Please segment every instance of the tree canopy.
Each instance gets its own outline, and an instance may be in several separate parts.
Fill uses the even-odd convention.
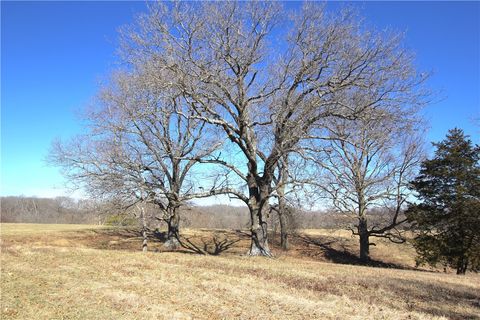
[[[413,188],[418,194],[419,203],[411,206],[407,212],[408,218],[419,232],[415,238],[414,245],[419,256],[417,263],[435,265],[441,263],[455,268],[458,274],[463,274],[468,270],[480,270],[480,147],[473,144],[461,129],[456,128],[449,131],[445,140],[434,144],[436,150],[433,158],[422,163],[420,174],[412,183]]]

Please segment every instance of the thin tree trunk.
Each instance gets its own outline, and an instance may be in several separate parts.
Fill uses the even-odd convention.
[[[282,250],[288,250],[289,248],[288,238],[289,234],[289,218],[287,205],[286,201],[285,194],[286,185],[288,181],[288,156],[284,156],[282,159],[281,174],[280,185],[278,185],[277,192],[279,198],[278,201],[278,213],[280,225],[281,242],[281,246]]]
[[[141,211],[142,229],[142,238],[143,236],[142,250],[143,252],[147,252],[148,251],[148,247],[147,242],[148,241],[147,234],[147,227],[144,208],[143,205],[140,209]]]
[[[279,200],[279,208],[278,213],[280,225],[281,249],[285,250],[289,250],[288,235],[288,216],[286,202],[284,196],[284,191],[282,190],[278,190]],[[278,189],[284,189],[284,187],[283,186]]]
[[[457,264],[457,269],[456,274],[459,275],[465,275],[465,274],[467,270],[468,263],[468,259],[466,257],[462,256],[458,261]]]
[[[274,220],[274,216],[272,214],[270,221],[272,222],[270,222],[272,226],[271,225],[272,231],[272,238],[275,239],[277,235],[278,224],[276,220]]]
[[[280,228],[281,246],[282,250],[286,250],[285,251],[289,249],[288,233],[288,229],[287,224],[288,226],[287,218],[285,213],[280,213],[279,211]]]

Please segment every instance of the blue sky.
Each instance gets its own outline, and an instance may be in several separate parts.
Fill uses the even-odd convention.
[[[134,14],[145,9],[145,2],[15,2],[1,1],[1,8],[1,195],[17,195],[54,196],[63,194],[63,180],[57,168],[48,167],[44,161],[52,140],[56,137],[67,138],[82,131],[81,124],[75,113],[89,103],[96,92],[100,81],[115,67],[118,27],[133,22]],[[424,113],[430,124],[427,141],[440,141],[445,135],[447,130],[456,126],[464,129],[478,144],[480,133],[480,123],[476,127],[471,119],[480,117],[480,2],[354,2],[368,23],[377,27],[406,31],[405,44],[416,52],[419,69],[435,72],[428,85],[435,90],[441,91],[442,101],[428,107]],[[333,10],[339,7],[339,2],[327,4]],[[286,7],[297,6],[301,3],[289,3]]]

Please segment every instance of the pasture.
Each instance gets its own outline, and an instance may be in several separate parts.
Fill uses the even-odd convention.
[[[202,255],[183,250],[176,252],[164,252],[159,241],[149,241],[149,252],[141,253],[141,238],[136,230],[82,225],[1,224],[1,319],[480,319],[480,278],[478,274],[459,276],[434,270],[418,270],[414,268],[414,251],[408,244],[396,245],[380,240],[372,250],[372,266],[361,266],[356,259],[356,241],[345,231],[305,230],[291,239],[292,249],[286,253],[279,250],[276,242],[272,243],[275,259],[244,256],[249,242],[244,232],[219,230],[183,230],[184,240],[210,254]]]

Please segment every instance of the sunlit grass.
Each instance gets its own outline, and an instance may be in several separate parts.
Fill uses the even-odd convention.
[[[0,235],[8,236],[15,235],[29,235],[33,234],[54,232],[65,231],[73,231],[89,229],[98,229],[105,228],[105,226],[99,225],[93,225],[71,224],[41,224],[19,223],[0,223]]]
[[[463,277],[445,273],[379,268],[331,263],[312,255],[304,256],[296,243],[291,254],[278,253],[275,259],[247,257],[240,255],[249,241],[244,240],[231,252],[217,256],[164,252],[140,252],[140,239],[133,233],[115,232],[111,229],[99,229],[95,226],[66,226],[50,225],[30,226],[32,232],[28,233],[28,226],[19,225],[19,233],[14,225],[1,225],[9,233],[2,233],[1,276],[1,319],[8,319],[404,319],[475,319],[480,312],[480,276],[472,274]],[[200,235],[206,239],[213,234],[203,230]],[[186,230],[187,236],[195,236],[195,230]],[[151,245],[150,249],[160,249],[158,245]],[[42,234],[42,226],[50,232]],[[309,251],[320,250],[311,245]],[[381,255],[387,254],[381,249]]]

